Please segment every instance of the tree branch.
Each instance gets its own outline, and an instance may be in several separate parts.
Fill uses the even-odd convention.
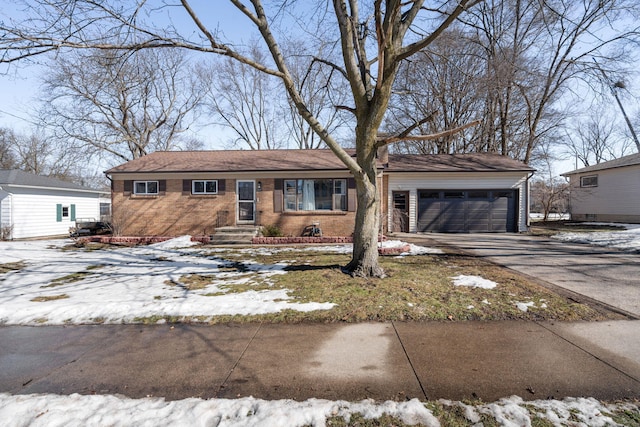
[[[407,135],[402,135],[407,131],[404,131],[400,134],[396,136],[384,137],[379,137],[376,145],[381,146],[402,141],[424,141],[437,139],[452,135],[462,131],[468,128],[481,124],[481,120],[475,120],[471,122],[455,128],[440,132],[432,134],[426,135],[417,135],[413,136]]]

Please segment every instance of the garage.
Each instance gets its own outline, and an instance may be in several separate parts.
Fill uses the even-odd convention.
[[[517,232],[517,203],[518,197],[517,190],[510,189],[496,190],[443,190],[417,189],[418,211],[417,232],[428,232],[470,233],[479,232]]]

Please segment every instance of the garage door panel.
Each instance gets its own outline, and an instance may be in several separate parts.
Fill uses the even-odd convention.
[[[515,231],[515,192],[511,190],[481,190],[459,191],[449,190],[445,191],[435,190],[418,190],[419,195],[418,202],[418,230],[436,232],[500,232]]]
[[[418,231],[427,232],[437,231],[440,227],[440,202],[437,200],[429,199],[425,199],[425,201],[420,200],[418,227]]]

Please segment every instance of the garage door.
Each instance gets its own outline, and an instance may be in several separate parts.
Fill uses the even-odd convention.
[[[418,231],[427,232],[516,232],[516,209],[517,191],[509,189],[502,190],[418,190]]]

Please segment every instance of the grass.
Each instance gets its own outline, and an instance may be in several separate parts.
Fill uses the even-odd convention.
[[[4,263],[0,264],[0,274],[4,274],[13,271],[18,271],[26,267],[25,263],[21,261],[17,262],[7,263]]]
[[[424,403],[426,407],[438,420],[442,427],[467,427],[473,425],[481,425],[485,427],[496,427],[504,424],[492,415],[485,413],[480,413],[476,409],[486,403],[480,401],[470,402],[463,402],[476,410],[476,415],[479,419],[479,423],[474,423],[465,417],[463,408],[455,404],[444,404],[439,401],[429,401]],[[372,427],[385,426],[406,427],[413,424],[406,424],[399,419],[385,414],[378,418],[368,419],[358,413],[352,413],[348,421],[343,417],[337,416],[326,418],[327,427]],[[631,402],[635,409],[621,410],[603,414],[611,418],[620,425],[630,427],[640,427],[640,413],[637,408],[637,402]],[[528,408],[525,404],[525,408],[529,414],[529,419],[532,427],[552,427],[556,424],[542,416],[536,414],[541,411],[534,408]],[[566,425],[582,424],[577,418]]]
[[[50,288],[65,285],[83,280],[90,276],[94,276],[99,273],[92,272],[105,266],[100,264],[98,265],[91,265],[87,267],[85,271],[77,272],[52,280],[48,285],[43,285],[39,287],[43,288]]]
[[[289,310],[263,315],[226,315],[207,318],[208,323],[245,322],[344,322],[389,321],[550,320],[565,321],[614,319],[620,316],[595,309],[563,297],[537,284],[515,272],[485,261],[481,258],[454,254],[399,257],[381,257],[380,261],[387,274],[385,279],[370,279],[354,278],[343,273],[340,267],[348,262],[347,254],[308,252],[283,252],[266,255],[247,255],[247,260],[269,266],[278,262],[287,262],[287,274],[264,277],[254,272],[246,273],[246,266],[238,261],[224,268],[224,272],[238,272],[250,280],[241,284],[221,284],[214,274],[201,275],[193,274],[182,276],[178,282],[166,282],[173,286],[179,286],[188,291],[205,290],[201,295],[212,296],[270,289],[287,289],[292,302],[330,302],[337,305],[332,309],[303,312]],[[453,286],[452,276],[472,275],[495,281],[498,285],[493,289],[485,289]],[[203,318],[177,318],[173,316],[153,316],[147,319],[136,319],[144,323],[154,323],[161,319],[169,323],[199,321]],[[534,306],[524,312],[515,307],[518,302],[533,302]],[[216,280],[216,291],[207,293],[205,288]]]
[[[44,302],[57,300],[70,298],[69,295],[65,294],[59,294],[61,295],[40,296],[32,298],[30,301],[35,302]]]
[[[587,232],[624,230],[624,227],[612,225],[587,223],[583,223],[568,221],[548,221],[544,222],[541,221],[537,222],[532,222],[529,233],[533,235],[548,237],[563,232]]]

